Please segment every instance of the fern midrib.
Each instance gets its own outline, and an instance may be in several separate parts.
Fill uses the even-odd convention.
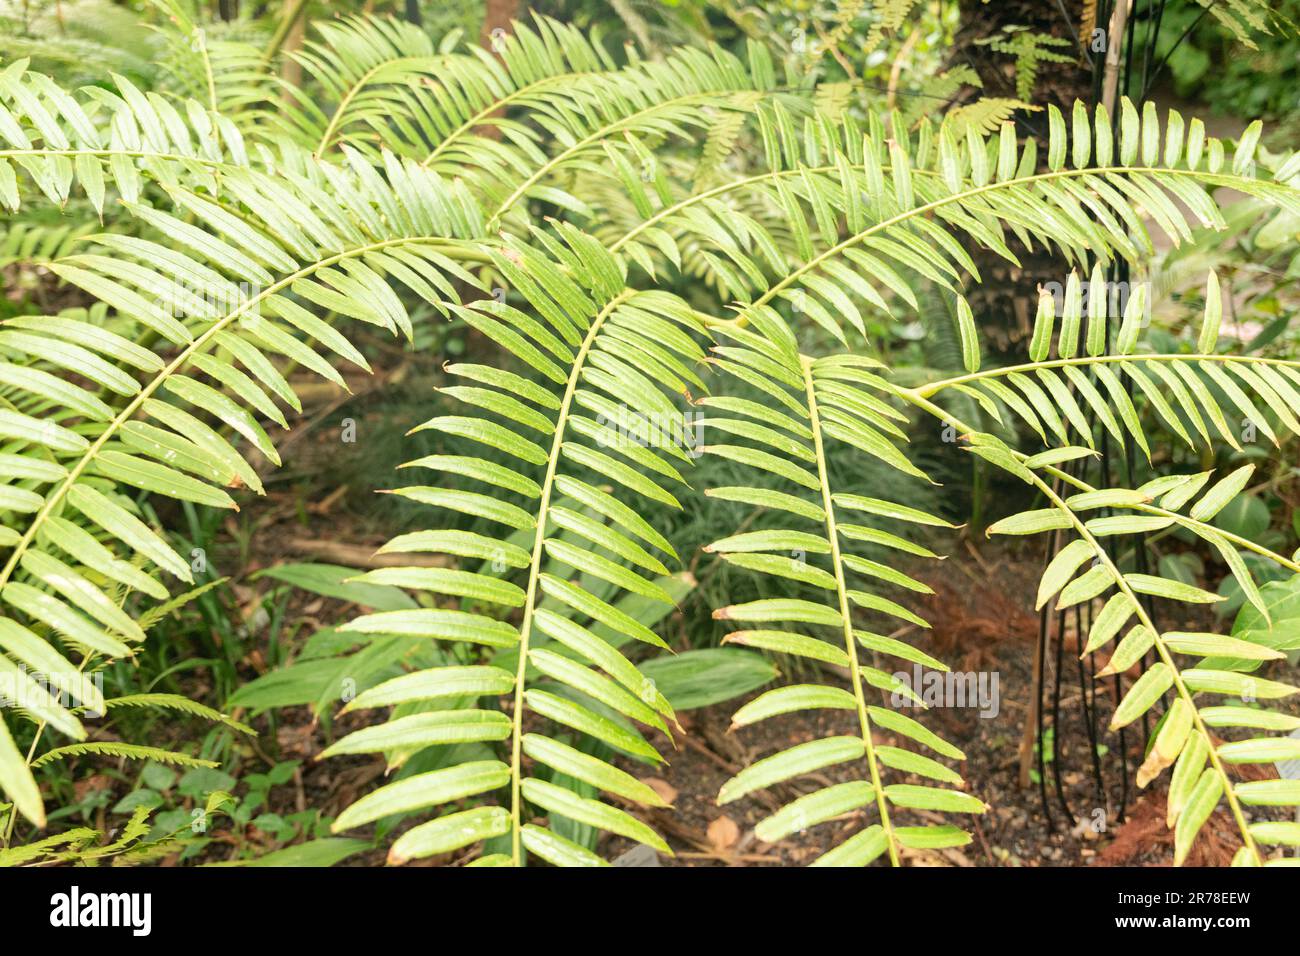
[[[1162,362],[1212,362],[1224,364],[1236,362],[1250,364],[1280,366],[1300,370],[1300,361],[1253,356],[1225,354],[1135,353],[1123,355],[1080,356],[1068,359],[1055,359],[990,369],[938,381],[911,390],[920,397],[929,398],[946,388],[1007,376],[1014,373],[1034,372],[1040,369],[1070,367],[1086,367],[1095,365],[1145,361]]]
[[[570,157],[626,127],[634,125],[643,117],[665,109],[690,103],[694,101],[707,102],[720,95],[724,95],[725,91],[707,93],[693,93],[658,102],[596,129],[590,134],[549,159],[513,191],[498,207],[489,219],[489,230],[496,225],[504,214],[509,211],[520,198],[547,175]]]
[[[204,30],[195,30],[193,39],[198,42],[196,51],[199,55],[203,68],[206,88],[208,93],[209,107],[210,111],[214,113],[219,112],[216,92],[215,77],[213,72],[210,54],[206,44],[206,36]]]
[[[0,149],[0,159],[20,157],[53,157],[57,156],[72,157],[83,155],[106,157],[117,156],[180,162],[216,168],[242,168],[237,164],[222,160],[213,160],[203,157],[145,150],[129,150],[106,148],[89,149],[85,148],[70,148],[61,149],[40,147],[23,149]]]
[[[983,186],[955,193],[903,211],[843,240],[814,257],[788,274],[746,307],[753,308],[761,307],[806,273],[818,268],[823,262],[837,256],[845,250],[892,226],[953,203],[958,203],[985,194],[1032,184],[1076,177],[1132,174],[1177,176],[1196,179],[1212,177],[1242,182],[1246,177],[1231,175],[1202,173],[1198,171],[1161,167],[1106,166],[1077,169],[1065,169],[989,183]]]
[[[436,57],[412,57],[406,56],[383,60],[363,73],[348,90],[340,100],[330,119],[313,155],[319,158],[331,145],[334,134],[343,124],[341,120],[350,104],[365,88],[375,74],[396,64],[433,59],[446,60],[450,58],[444,55]]]
[[[455,141],[461,136],[480,125],[494,113],[506,108],[519,99],[545,86],[572,78],[605,75],[595,71],[584,71],[559,74],[543,78],[519,88],[507,95],[492,102],[447,134],[420,165],[428,167]]]
[[[1171,672],[1174,689],[1189,707],[1195,729],[1202,737],[1206,745],[1209,762],[1220,778],[1223,792],[1245,845],[1256,862],[1260,860],[1258,850],[1233,787],[1232,781],[1219,757],[1211,735],[1201,716],[1193,695],[1183,682],[1181,670],[1163,640],[1162,633],[1147,613],[1143,604],[1103,547],[1078,516],[1035,470],[1028,469],[1034,485],[1069,521],[1081,539],[1087,542],[1099,562],[1108,571],[1118,590],[1130,600],[1140,624],[1148,628],[1154,636],[1154,646],[1161,660]],[[972,432],[976,430],[914,392],[907,394],[900,390],[899,394],[917,407],[963,431]],[[1012,454],[1021,462],[1030,457],[1012,449]]]
[[[634,294],[633,290],[625,290],[605,305],[595,317],[575,357],[556,418],[555,430],[539,499],[536,528],[529,570],[523,614],[521,620],[515,683],[511,751],[511,855],[513,867],[522,866],[521,830],[522,826],[522,749],[524,698],[530,639],[543,559],[551,498],[570,411],[586,358],[607,318],[621,303]]]
[[[1300,562],[1294,561],[1266,547],[1228,530],[1216,527],[1182,514],[1153,505],[1139,504],[1130,506],[1132,510],[1138,511],[1156,516],[1174,519],[1179,524],[1185,526],[1191,525],[1200,536],[1218,535],[1236,546],[1251,551],[1260,556],[1269,559],[1296,574],[1300,574]]]
[[[836,172],[840,169],[838,165],[823,165],[796,169],[777,170],[738,179],[687,197],[657,212],[630,230],[608,247],[609,251],[616,252],[642,232],[667,217],[695,204],[735,191],[740,191],[752,185],[768,180],[801,176],[805,173],[814,174]],[[912,169],[911,174],[938,178],[939,172],[923,169]],[[882,164],[882,171],[892,170],[892,164]],[[849,166],[855,170],[863,168],[860,164]]]
[[[1181,526],[1188,527],[1201,537],[1219,536],[1241,549],[1249,550],[1300,575],[1300,561],[1295,561],[1229,530],[1222,529],[1191,517],[1153,504],[1125,505],[1126,509],[1173,520]],[[1044,466],[1042,470],[1054,478],[1072,485],[1082,493],[1090,493],[1099,490],[1090,484],[1054,466]],[[1149,538],[1149,542],[1153,544],[1170,532],[1166,530]],[[1031,457],[1013,449],[1013,455],[1019,460],[1026,461]],[[956,422],[955,427],[965,427],[964,423]]]
[[[0,588],[8,581],[38,532],[53,511],[94,460],[104,446],[156,391],[219,333],[266,298],[319,270],[346,259],[398,245],[423,242],[429,243],[448,242],[447,237],[404,237],[381,241],[350,249],[313,263],[269,286],[212,325],[185,348],[126,404],[120,413],[106,425],[100,436],[93,441],[57,488],[48,495],[43,506],[33,517],[27,529],[0,573]]]
[[[807,356],[800,357],[809,411],[809,426],[812,432],[827,535],[830,547],[845,646],[850,661],[849,670],[868,767],[883,831],[886,837],[891,866],[900,866],[898,849],[878,766],[859,666],[856,641],[852,625],[852,614],[838,537],[838,531],[828,473],[812,370],[813,360]]]

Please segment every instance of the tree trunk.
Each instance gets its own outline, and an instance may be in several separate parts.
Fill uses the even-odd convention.
[[[518,17],[520,5],[519,0],[486,0],[482,25],[480,33],[480,46],[494,52],[498,52],[493,45],[494,38],[500,38],[513,32],[512,21]]]
[[[970,98],[989,97],[1016,98],[1014,59],[979,42],[1000,36],[1004,27],[1023,26],[1034,32],[1070,40],[1080,52],[1077,63],[1041,63],[1030,101],[1041,108],[1055,103],[1068,117],[1075,98],[1091,102],[1094,87],[1093,70],[1077,42],[1084,24],[1084,0],[1000,0],[988,3],[977,0],[961,0],[959,24],[948,66],[968,65],[980,76],[984,88],[971,91]],[[1028,344],[1040,284],[1065,282],[1065,270],[1058,255],[1038,245],[1033,251],[1025,249],[1014,237],[1009,237],[1009,246],[1022,263],[1019,268],[986,249],[970,250],[984,280],[974,291],[970,301],[992,354],[1023,354]],[[1015,117],[1020,136],[1033,136],[1046,143],[1045,112],[1021,111]],[[1045,161],[1046,149],[1039,149],[1040,161]],[[1068,53],[1070,48],[1060,47],[1057,52]]]

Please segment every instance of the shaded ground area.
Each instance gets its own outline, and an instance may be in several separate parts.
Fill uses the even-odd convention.
[[[948,663],[954,671],[981,676],[995,700],[907,712],[966,752],[959,769],[968,789],[993,809],[963,822],[975,837],[962,849],[908,852],[906,862],[918,866],[997,866],[1168,865],[1172,858],[1172,835],[1164,824],[1164,775],[1149,793],[1137,791],[1131,778],[1148,735],[1139,723],[1122,737],[1104,731],[1115,702],[1113,683],[1093,680],[1078,659],[1072,621],[1067,623],[1064,645],[1050,644],[1043,669],[1048,689],[1060,682],[1059,705],[1043,716],[1053,739],[1040,765],[1033,741],[1035,656],[1040,618],[1031,610],[1043,559],[1036,546],[963,538],[951,543],[952,558],[906,569],[936,591],[905,603],[935,626],[929,630],[909,626],[891,634]],[[236,666],[242,683],[298,658],[314,633],[358,614],[357,606],[295,590],[281,614],[296,625],[287,636],[271,638],[263,599],[272,581],[252,579],[255,572],[284,562],[321,561],[360,567],[371,561],[391,522],[364,515],[354,506],[372,490],[346,485],[346,456],[374,465],[374,447],[339,447],[336,431],[346,408],[329,397],[299,433],[305,433],[298,472],[280,475],[267,496],[213,531],[216,564],[234,579],[228,611],[245,633]],[[755,823],[801,794],[861,775],[859,764],[835,767],[719,807],[715,800],[722,783],[755,760],[808,739],[857,731],[855,714],[829,711],[787,715],[733,732],[728,727],[739,700],[680,715],[687,734],[655,742],[670,762],[658,770],[626,761],[624,769],[647,781],[675,805],[674,812],[639,812],[667,838],[676,855],[653,860],[653,865],[805,865],[876,817],[873,807],[768,845],[754,835]],[[251,719],[260,737],[236,743],[240,779],[291,760],[300,762],[289,781],[270,790],[264,812],[282,817],[314,810],[330,818],[384,780],[383,762],[370,756],[315,760],[333,739],[382,717],[382,711],[348,714],[327,727],[307,706],[294,706]],[[236,834],[218,829],[197,862],[228,861],[281,847],[284,840],[251,821]],[[1236,848],[1235,825],[1222,808],[1208,824],[1190,864],[1227,864]],[[208,673],[197,669],[181,676],[183,693],[218,706]],[[126,774],[97,773],[81,786],[113,790],[108,808],[129,790]],[[842,674],[789,671],[800,663],[784,659],[783,682],[817,679],[846,685]],[[192,726],[159,726],[159,746],[194,738]],[[1162,623],[1165,627],[1199,631],[1223,626],[1208,617]],[[386,855],[383,847],[349,856],[347,865],[381,865]],[[610,859],[632,849],[627,840],[607,837],[599,850]],[[330,494],[304,493],[301,477],[329,478]],[[940,821],[940,816],[911,811],[898,814],[901,825]],[[360,430],[391,430],[394,423],[356,415]],[[917,749],[914,743],[877,731],[877,743]],[[412,865],[459,865],[471,857],[459,854]],[[100,813],[99,826],[106,831],[125,819]],[[877,661],[883,670],[901,670],[894,662]],[[891,782],[925,783],[893,774]]]
[[[1103,731],[1115,704],[1110,683],[1085,681],[1090,707],[1095,700],[1098,760],[1092,758],[1072,636],[1067,632],[1056,750],[1046,765],[1046,787],[1039,786],[1032,740],[1023,733],[1032,711],[1037,616],[1028,610],[1041,566],[1035,559],[996,556],[987,547],[982,554],[969,550],[924,577],[937,593],[914,608],[938,624],[933,631],[912,630],[907,641],[951,663],[954,670],[996,673],[999,698],[996,714],[977,706],[932,708],[928,715],[909,710],[968,756],[959,768],[969,789],[993,808],[987,814],[960,822],[975,835],[972,843],[960,849],[906,852],[905,863],[937,866],[992,866],[1169,865],[1174,839],[1165,824],[1164,775],[1148,792],[1136,790],[1132,777],[1147,738],[1137,724],[1121,743],[1118,734]],[[669,837],[681,865],[805,865],[876,818],[874,807],[790,837],[777,846],[763,844],[753,833],[754,824],[797,796],[854,777],[863,770],[855,765],[834,767],[720,807],[714,802],[721,783],[752,761],[815,736],[857,732],[856,715],[836,712],[788,715],[732,732],[727,728],[738,702],[690,714],[689,733],[660,777],[675,802],[676,813],[652,813],[649,819]],[[1221,809],[1208,825],[1188,865],[1227,865],[1238,845],[1232,819]],[[907,810],[896,814],[900,825],[955,821],[953,817]],[[876,743],[918,749],[906,739],[876,730]],[[1029,786],[1022,786],[1022,757],[1028,744]],[[1127,750],[1129,781],[1124,783],[1120,757]],[[1049,685],[1055,680],[1053,653],[1045,670]],[[893,782],[926,783],[922,778],[901,778],[892,771]]]
[[[958,766],[968,788],[993,808],[985,815],[961,821],[913,810],[898,813],[897,823],[962,822],[974,835],[973,843],[958,849],[906,852],[911,865],[984,866],[1169,865],[1173,834],[1164,826],[1164,775],[1150,793],[1136,791],[1131,779],[1147,735],[1138,727],[1124,736],[1099,731],[1095,762],[1083,705],[1095,707],[1095,724],[1104,729],[1114,704],[1112,685],[1084,680],[1089,693],[1082,694],[1072,632],[1066,635],[1054,746],[1045,763],[1046,780],[1039,786],[1036,753],[1024,727],[1031,718],[1038,616],[1028,609],[1041,565],[1036,553],[1007,554],[985,544],[980,552],[967,545],[944,564],[911,569],[935,588],[935,595],[912,602],[913,609],[937,624],[933,630],[910,628],[896,634],[959,670],[985,674],[985,690],[996,688],[995,706],[972,699],[965,705],[906,711],[962,749],[968,758]],[[856,764],[833,767],[719,807],[715,801],[720,786],[741,768],[770,753],[816,737],[857,732],[854,713],[824,711],[783,716],[732,732],[729,718],[743,700],[682,714],[686,735],[654,741],[670,762],[657,770],[627,760],[623,766],[674,803],[674,812],[636,810],[667,838],[676,856],[647,860],[644,852],[628,857],[628,865],[805,865],[876,818],[874,807],[798,833],[774,846],[755,836],[754,825],[794,797],[865,772]],[[262,736],[249,745],[251,765],[299,759],[301,767],[289,783],[272,791],[267,810],[284,816],[311,807],[331,817],[383,780],[383,761],[366,756],[314,761],[330,740],[379,718],[379,714],[350,714],[336,721],[330,734],[306,707],[290,707],[252,721]],[[1210,822],[1190,864],[1228,864],[1237,846],[1233,822],[1222,808]],[[343,620],[356,608],[306,594],[294,598],[289,613],[322,623]],[[236,840],[219,836],[201,858],[210,861],[233,859]],[[600,851],[611,859],[634,848],[630,841],[606,836]],[[385,860],[383,848],[351,856],[348,865],[380,865]],[[275,841],[252,826],[240,842],[273,849]],[[878,729],[875,742],[918,750],[915,744]],[[838,674],[783,674],[789,680],[827,680],[848,686]],[[473,857],[458,854],[413,865],[458,865]],[[1044,669],[1049,687],[1056,678],[1054,646]],[[1129,781],[1122,779],[1121,755],[1127,750]],[[891,772],[891,782],[926,783]],[[289,542],[287,534],[263,534],[263,540]],[[1180,622],[1181,627],[1210,626],[1209,620]],[[249,658],[251,678],[258,659]]]

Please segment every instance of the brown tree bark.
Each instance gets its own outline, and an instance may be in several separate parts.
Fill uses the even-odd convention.
[[[995,0],[961,0],[959,24],[948,66],[969,65],[981,78],[984,88],[972,90],[971,97],[1016,97],[1012,58],[980,42],[1000,35],[1004,27],[1017,26],[1076,42],[1084,15],[1084,0]],[[1022,354],[1031,332],[1039,284],[1050,282],[1064,283],[1067,271],[1058,256],[1039,245],[1031,252],[1010,236],[1010,246],[1022,264],[1018,268],[988,250],[972,249],[971,253],[985,280],[972,291],[971,303],[992,353]],[[1077,63],[1044,63],[1039,69],[1031,102],[1038,107],[1056,104],[1068,117],[1075,99],[1091,101],[1093,71],[1079,46],[1080,54]],[[1019,111],[1015,117],[1021,136],[1037,136],[1045,144],[1046,124],[1044,112]]]
[[[512,21],[518,17],[520,10],[520,0],[486,0],[479,42],[483,48],[496,52],[493,45],[493,37],[513,33]],[[502,35],[496,32],[502,30]]]

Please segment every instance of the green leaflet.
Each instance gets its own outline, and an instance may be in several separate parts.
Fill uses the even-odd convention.
[[[719,792],[718,803],[724,805],[754,791],[791,778],[815,771],[827,766],[857,759],[864,755],[865,747],[862,740],[856,737],[829,737],[793,746],[779,753],[756,762],[727,781]]]
[[[755,832],[760,839],[770,843],[775,842],[794,832],[802,832],[810,827],[865,806],[875,797],[872,785],[864,781],[853,781],[827,787],[794,800],[756,825]]]
[[[1246,487],[1255,470],[1253,465],[1247,465],[1238,469],[1212,486],[1198,502],[1191,509],[1190,516],[1197,521],[1208,521],[1216,515]]]
[[[1206,298],[1206,305],[1198,341],[1198,352],[1202,354],[1214,354],[1217,348],[1222,318],[1222,295],[1218,278],[1215,272],[1211,271],[1207,273]]]
[[[0,720],[0,788],[23,816],[39,827],[45,827],[46,816],[40,792],[24,757],[17,748],[6,726]]]
[[[408,861],[449,852],[474,842],[503,834],[509,829],[510,819],[509,812],[500,807],[481,807],[445,815],[412,828],[396,840],[388,853],[388,862],[399,865]]]
[[[846,710],[854,710],[857,705],[853,695],[838,688],[809,684],[799,685],[789,685],[768,691],[746,704],[733,715],[732,722],[734,726],[744,726],[781,714],[804,710],[824,708]]]
[[[1222,778],[1211,769],[1206,769],[1193,787],[1175,825],[1175,866],[1181,866],[1185,860],[1197,833],[1213,811],[1223,793]]]
[[[402,813],[448,802],[505,786],[509,781],[509,767],[498,761],[477,761],[412,776],[387,785],[367,794],[340,814],[331,825],[332,833],[353,828],[393,814]]]
[[[956,314],[964,366],[968,372],[974,373],[980,369],[980,353],[978,336],[971,307],[964,296],[958,296],[957,301]]]
[[[507,717],[500,712],[483,710],[454,710],[409,715],[375,726],[363,728],[345,736],[323,751],[322,758],[339,754],[373,753],[440,744],[445,744],[500,740],[509,735],[511,725]]]
[[[995,522],[986,529],[986,534],[1025,535],[1034,534],[1071,527],[1070,517],[1055,508],[1021,513]]]
[[[1173,684],[1173,672],[1165,663],[1159,662],[1148,669],[1130,688],[1117,707],[1110,723],[1110,729],[1117,729],[1131,723],[1152,707],[1155,703]]]

